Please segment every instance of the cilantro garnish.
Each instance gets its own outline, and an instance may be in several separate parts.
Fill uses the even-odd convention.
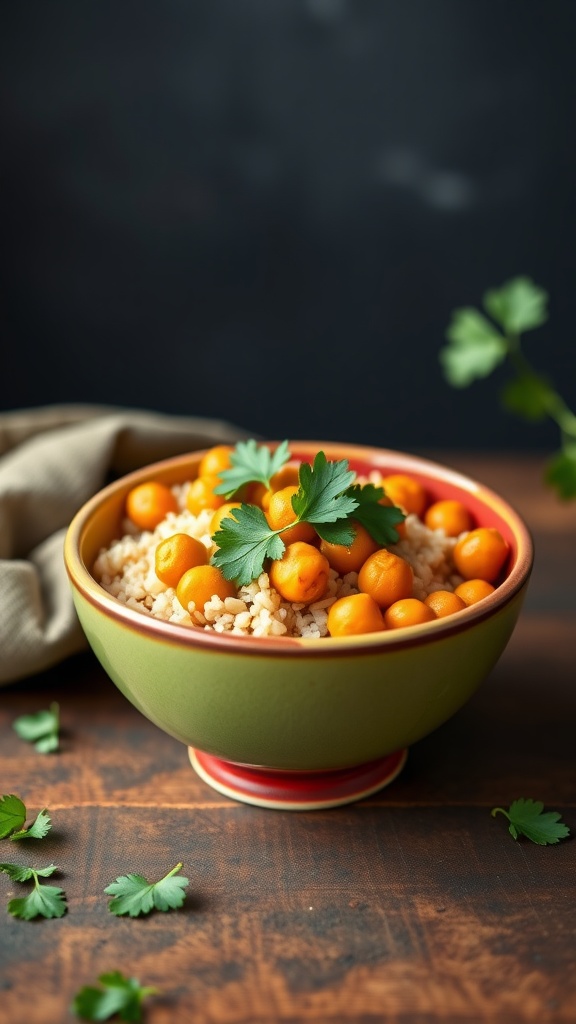
[[[519,835],[523,835],[535,843],[541,845],[554,844],[571,834],[569,828],[560,821],[561,815],[555,811],[543,812],[544,804],[540,801],[535,801],[531,799],[520,798],[512,802],[508,810],[500,807],[493,808],[491,812],[493,817],[498,813],[502,814],[509,820],[509,831],[514,839],[518,839]]]
[[[212,563],[220,568],[227,579],[234,580],[241,586],[249,583],[261,574],[266,558],[276,559],[281,558],[284,550],[284,544],[279,535],[280,531],[272,531],[262,510],[256,506],[243,504],[239,508],[234,510],[234,516],[224,517],[213,539],[219,545],[211,559]]]
[[[59,703],[53,702],[48,709],[31,714],[22,715],[13,722],[13,729],[20,738],[33,744],[37,751],[44,754],[58,750],[59,742]]]
[[[551,418],[560,428],[560,449],[551,459],[545,473],[546,482],[555,489],[559,497],[565,500],[576,497],[576,417],[547,378],[533,369],[521,348],[521,336],[525,331],[534,330],[546,322],[548,294],[528,277],[519,276],[510,280],[499,288],[488,290],[483,297],[483,312],[473,307],[454,309],[446,335],[448,345],[440,350],[439,358],[447,382],[457,388],[466,387],[477,379],[488,376],[501,364],[508,362],[514,375],[501,392],[501,404],[509,411],[531,422]]]
[[[353,518],[363,525],[373,538],[383,546],[396,543],[399,538],[398,531],[394,528],[406,519],[406,515],[399,507],[392,505],[388,506],[379,504],[385,493],[383,488],[368,484],[363,485],[355,484],[346,491],[359,503],[354,511]]]
[[[220,568],[226,579],[235,580],[240,586],[248,584],[260,575],[267,559],[275,560],[282,557],[285,547],[281,534],[296,523],[303,522],[312,524],[320,537],[331,543],[350,545],[356,535],[351,518],[361,522],[379,543],[395,543],[399,537],[393,525],[406,518],[398,508],[380,505],[379,501],[384,495],[383,489],[368,485],[354,484],[355,474],[349,468],[348,460],[328,461],[324,452],[316,453],[312,466],[303,462],[299,469],[299,489],[291,499],[295,518],[289,525],[277,530],[271,529],[263,511],[256,506],[244,504],[234,511],[234,517],[224,517],[214,537],[217,547],[210,562]]]
[[[0,839],[9,836],[12,841],[24,838],[43,838],[51,828],[51,820],[45,809],[39,812],[30,828],[21,828],[25,823],[27,815],[26,807],[20,798],[12,794],[0,797]]]
[[[85,986],[79,990],[73,1000],[72,1011],[82,1019],[90,1021],[105,1021],[117,1014],[122,1021],[139,1022],[142,1018],[141,1006],[144,998],[158,993],[158,989],[148,986],[142,987],[136,978],[126,977],[119,971],[101,974],[98,979],[102,987]]]
[[[120,876],[103,891],[115,897],[109,902],[109,910],[117,916],[127,915],[134,917],[148,913],[154,909],[165,911],[182,906],[185,899],[184,889],[189,885],[189,879],[183,876],[174,877],[183,866],[180,862],[158,882],[151,883],[144,877],[138,874],[131,874]]]
[[[9,913],[18,918],[29,920],[41,915],[46,918],[57,918],[63,916],[67,909],[64,892],[61,888],[40,883],[39,877],[48,877],[57,870],[57,866],[53,864],[41,869],[36,869],[23,865],[4,863],[0,863],[0,872],[6,873],[11,880],[23,883],[30,880],[34,881],[34,887],[27,896],[10,900],[7,908]]]
[[[216,494],[231,498],[246,484],[260,482],[268,489],[272,477],[289,461],[290,456],[287,440],[283,441],[274,451],[263,445],[259,445],[254,439],[237,442],[230,456],[231,468],[223,471],[219,474],[221,483],[214,488]]]

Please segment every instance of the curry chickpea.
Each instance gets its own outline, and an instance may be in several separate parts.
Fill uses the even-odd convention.
[[[269,571],[269,582],[285,600],[296,603],[311,603],[324,597],[327,591],[330,568],[328,561],[318,548],[306,542],[296,541],[286,546],[282,558],[272,562]]]

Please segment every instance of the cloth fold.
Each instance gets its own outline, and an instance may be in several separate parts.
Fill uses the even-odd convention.
[[[88,646],[76,616],[63,559],[63,543],[68,524],[81,505],[111,479],[157,460],[222,443],[234,443],[251,435],[225,420],[196,417],[173,416],[146,410],[87,405],[62,405],[0,413],[0,686],[44,670]]]

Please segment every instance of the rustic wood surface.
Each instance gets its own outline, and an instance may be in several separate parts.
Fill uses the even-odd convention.
[[[53,881],[66,891],[69,911],[59,920],[18,921],[3,910],[18,886],[0,874],[0,1021],[4,1024],[61,1024],[76,1019],[69,1009],[75,991],[115,968],[161,990],[145,1003],[144,1020],[152,1024],[297,1024],[312,1021],[328,1024],[446,1024],[576,1022],[576,846],[573,838],[547,848],[511,838],[503,816],[491,817],[490,809],[523,795],[542,800],[576,832],[576,507],[559,503],[541,484],[542,459],[441,454],[443,459],[503,492],[524,515],[535,537],[536,561],[528,597],[515,633],[498,665],[465,708],[432,735],[416,744],[400,777],[390,787],[361,802],[325,812],[277,812],[244,805],[220,796],[194,775],[184,747],[159,731],[125,700],[88,652],[0,692],[0,776],[2,793],[17,793],[32,814],[48,806],[54,828],[41,844],[1,842],[0,858],[41,865],[54,861],[62,869]],[[181,860],[191,885],[183,909],[136,919],[117,918],[109,912],[104,888],[119,875],[133,870],[155,880]],[[45,708],[53,699],[61,704],[62,736],[61,752],[43,757],[18,738],[11,726],[15,716]]]

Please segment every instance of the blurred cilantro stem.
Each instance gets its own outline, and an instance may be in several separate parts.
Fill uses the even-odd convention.
[[[548,378],[535,370],[523,351],[522,336],[524,332],[538,328],[548,320],[548,294],[528,277],[518,276],[483,294],[482,309],[464,307],[455,309],[446,332],[447,345],[440,349],[439,359],[446,381],[455,388],[465,388],[475,380],[489,376],[500,364],[507,362],[514,374],[500,393],[501,405],[514,414],[534,423],[550,417],[560,430],[560,446],[546,465],[545,480],[563,501],[576,498],[576,416]]]

